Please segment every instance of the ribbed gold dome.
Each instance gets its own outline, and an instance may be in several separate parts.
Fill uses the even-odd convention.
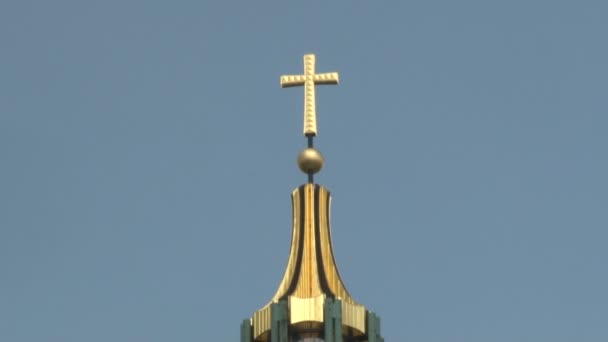
[[[253,326],[253,339],[260,341],[268,340],[265,335],[270,329],[270,305],[284,299],[288,301],[289,309],[290,324],[307,324],[309,328],[324,322],[323,305],[326,298],[333,298],[340,299],[342,304],[342,324],[349,329],[351,334],[358,335],[365,333],[365,307],[355,302],[346,289],[340,277],[334,258],[331,240],[330,225],[330,205],[331,199],[329,191],[323,186],[309,183],[301,186],[293,191],[292,195],[293,213],[293,229],[291,246],[286,270],[278,289],[270,302],[266,306],[254,313],[252,320]]]

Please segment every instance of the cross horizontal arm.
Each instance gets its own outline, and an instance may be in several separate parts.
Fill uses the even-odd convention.
[[[307,78],[303,75],[285,75],[280,77],[280,83],[282,88],[288,87],[299,86],[304,84],[306,79]]]
[[[339,74],[336,72],[331,72],[333,73],[329,73],[315,74],[313,77],[314,83],[317,84],[338,84],[339,82]]]

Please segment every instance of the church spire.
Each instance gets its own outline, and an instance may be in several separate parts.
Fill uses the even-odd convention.
[[[252,318],[244,321],[241,327],[241,342],[345,342],[354,341],[383,342],[379,329],[379,318],[353,299],[347,290],[339,274],[333,253],[330,229],[330,193],[324,186],[313,183],[313,175],[319,171],[323,165],[323,156],[313,147],[313,140],[317,133],[317,125],[315,105],[315,84],[338,84],[338,76],[336,72],[315,74],[315,55],[304,55],[304,74],[281,76],[281,87],[303,85],[305,90],[304,115],[304,134],[308,140],[308,147],[301,152],[298,158],[298,164],[301,170],[308,175],[308,183],[300,186],[292,192],[293,222],[291,246],[286,270],[279,287],[269,303],[253,314]]]

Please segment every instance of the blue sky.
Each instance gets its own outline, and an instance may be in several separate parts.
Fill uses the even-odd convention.
[[[289,246],[291,225],[290,191],[307,180],[294,163],[305,142],[302,133],[302,88],[279,89],[279,75],[302,73],[302,54],[317,54],[317,71],[340,71],[341,85],[317,88],[319,134],[316,144],[327,160],[316,180],[333,191],[332,228],[337,263],[351,295],[381,316],[386,341],[608,341],[608,179],[608,99],[607,2],[599,1],[406,1],[381,3],[369,1],[170,1],[4,1],[0,7],[0,341],[238,341],[240,321],[269,301],[283,274]]]

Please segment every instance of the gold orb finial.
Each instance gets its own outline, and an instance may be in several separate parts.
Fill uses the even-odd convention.
[[[321,153],[317,150],[313,148],[306,148],[299,154],[297,162],[299,167],[304,173],[309,174],[314,174],[320,171],[323,166],[324,159]]]

